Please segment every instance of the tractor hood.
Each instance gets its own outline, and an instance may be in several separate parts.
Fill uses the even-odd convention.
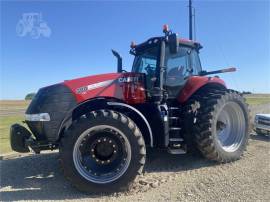
[[[136,73],[110,73],[108,74],[104,74],[89,76],[72,80],[68,80],[64,81],[64,85],[68,87],[75,96],[78,103],[97,97],[109,97],[116,98],[128,103],[133,104],[140,103],[145,101],[144,74]]]
[[[46,139],[53,142],[56,141],[58,129],[63,119],[69,111],[81,103],[94,98],[100,97],[113,98],[129,104],[137,104],[145,102],[146,96],[144,86],[144,74],[130,73],[113,73],[109,74],[104,74],[85,77],[71,80],[67,80],[61,83],[41,88],[34,97],[26,111],[26,123],[38,141],[46,140]]]

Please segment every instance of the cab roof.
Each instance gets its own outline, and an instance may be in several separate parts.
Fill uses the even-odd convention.
[[[150,38],[146,41],[140,44],[134,46],[133,49],[134,49],[136,53],[141,52],[146,49],[153,47],[154,47],[165,37],[153,37],[151,38]],[[191,40],[188,39],[178,38],[179,46],[186,46],[200,50],[202,47],[202,45],[198,42]]]

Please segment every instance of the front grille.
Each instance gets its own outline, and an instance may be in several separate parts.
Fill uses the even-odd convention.
[[[27,114],[49,113],[51,120],[47,122],[26,121],[27,124],[37,140],[43,140],[56,141],[58,137],[57,134],[62,121],[66,115],[68,111],[72,109],[76,104],[75,98],[69,88],[62,84],[58,84],[51,86],[40,89],[32,101],[27,110],[26,113]]]
[[[259,124],[270,126],[270,119],[266,119],[266,118],[259,117],[258,121],[258,125]]]

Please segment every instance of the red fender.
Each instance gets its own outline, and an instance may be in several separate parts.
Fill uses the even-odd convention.
[[[223,86],[225,89],[226,87],[225,82],[221,79],[217,77],[213,77],[197,76],[193,76],[188,79],[179,96],[178,99],[179,102],[182,103],[186,102],[196,91],[207,84],[217,84]]]

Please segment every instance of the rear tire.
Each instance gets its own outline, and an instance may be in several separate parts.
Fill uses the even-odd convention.
[[[244,99],[239,93],[229,90],[210,90],[203,94],[195,96],[195,102],[197,105],[196,114],[194,117],[193,135],[196,141],[197,147],[206,158],[223,163],[234,161],[240,158],[246,148],[249,137],[249,111]]]
[[[89,193],[108,193],[128,189],[130,185],[136,177],[136,176],[142,172],[145,161],[146,152],[145,145],[141,132],[134,122],[129,118],[121,113],[110,110],[100,110],[98,111],[91,112],[88,118],[82,118],[74,122],[70,128],[67,131],[61,141],[60,148],[60,161],[65,175],[78,190]]]

